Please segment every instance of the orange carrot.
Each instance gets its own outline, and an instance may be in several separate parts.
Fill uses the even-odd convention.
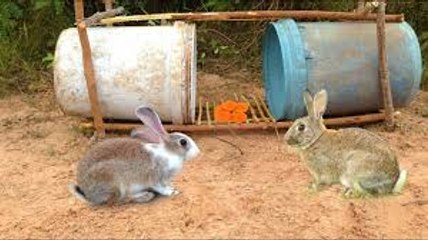
[[[236,107],[235,110],[236,111],[238,111],[244,113],[248,111],[248,107],[249,108],[247,103],[243,102],[238,102]]]
[[[247,115],[245,113],[239,112],[234,112],[232,115],[232,121],[238,123],[242,123],[246,121],[247,119]]]
[[[217,106],[214,110],[214,116],[216,121],[220,123],[225,123],[230,122],[241,123],[246,122],[247,118],[246,111],[247,113],[249,107],[247,103],[243,102],[237,102],[229,100]]]

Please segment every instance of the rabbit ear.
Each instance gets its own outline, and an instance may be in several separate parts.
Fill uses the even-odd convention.
[[[307,112],[310,118],[311,117],[315,117],[315,113],[313,105],[313,100],[311,95],[309,91],[307,89],[303,94],[305,106],[306,106]]]
[[[314,115],[316,119],[321,119],[326,110],[327,102],[328,99],[327,92],[325,89],[323,89],[317,93],[314,98],[313,105],[314,103]]]
[[[160,137],[162,138],[166,136],[168,134],[167,133],[164,128],[158,115],[155,111],[148,107],[138,107],[135,111],[136,116],[149,128],[156,134]]]
[[[130,135],[133,138],[138,138],[150,143],[160,143],[162,140],[162,138],[150,128],[146,126],[143,128],[141,128],[133,129]]]

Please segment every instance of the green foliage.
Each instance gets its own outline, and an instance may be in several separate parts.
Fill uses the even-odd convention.
[[[50,51],[42,60],[42,62],[46,67],[47,68],[51,68],[53,65],[54,57],[54,53],[53,55]]]
[[[57,37],[60,32],[67,27],[72,26],[73,13],[66,9],[64,1],[60,0],[20,0],[22,1],[3,0],[0,5],[0,97],[17,91],[28,92],[42,90],[46,84],[50,84],[51,78],[45,71],[51,66]]]

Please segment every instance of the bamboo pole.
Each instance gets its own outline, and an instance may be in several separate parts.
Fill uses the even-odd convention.
[[[268,116],[272,122],[276,122],[276,120],[271,113],[268,108],[265,102],[262,97],[258,96],[257,97],[257,98],[260,102],[262,107],[267,114]]]
[[[76,23],[77,23],[81,22],[84,18],[84,7],[83,0],[75,0],[74,3],[75,13],[75,17]]]
[[[248,104],[250,112],[251,112],[252,118],[254,122],[260,122],[260,120],[258,118],[255,110],[248,99],[243,95],[241,95],[241,98]]]
[[[266,10],[264,11],[246,11],[224,12],[210,12],[202,13],[198,12],[194,13],[175,13],[155,14],[137,15],[108,18],[101,20],[101,24],[108,24],[135,21],[162,20],[162,19],[169,20],[196,21],[246,21],[267,20],[271,20],[285,18],[293,18],[297,20],[319,20],[342,21],[376,21],[378,15],[374,14],[362,14],[354,12],[339,12],[317,11],[288,11],[278,10],[274,11]],[[388,22],[400,22],[404,21],[404,14],[398,14],[396,15],[386,15],[384,19]]]
[[[209,107],[209,103],[207,100],[206,105],[206,115],[208,123],[208,127],[209,125],[211,128],[212,123],[211,122],[210,111]]]
[[[94,123],[93,123],[98,137],[103,138],[105,135],[105,130],[98,100],[97,89],[95,80],[95,76],[93,68],[92,57],[87,31],[84,20],[84,5],[83,0],[75,0],[75,16],[76,22],[79,26],[77,28],[81,45],[82,51],[82,56],[84,71],[88,92],[91,107],[91,111],[93,118]]]
[[[387,55],[386,51],[385,34],[385,5],[386,5],[384,0],[380,0],[378,8],[377,31],[378,50],[379,60],[379,76],[382,95],[383,102],[385,111],[386,122],[388,127],[392,127],[394,123],[393,122],[393,115],[394,109],[393,105],[391,89],[389,77]]]
[[[259,103],[257,98],[255,96],[251,96],[256,105],[256,110],[257,108],[259,112],[262,119],[266,122],[270,122],[270,119],[265,116],[267,115],[265,115],[263,110]]]
[[[201,125],[202,115],[203,109],[202,104],[202,100],[200,96],[199,98],[199,102],[198,106],[199,108],[197,120],[197,125]]]
[[[169,131],[192,132],[205,132],[215,130],[223,131],[224,130],[256,130],[267,129],[284,128],[288,128],[292,125],[293,121],[286,121],[284,122],[255,123],[243,124],[228,124],[206,125],[164,125],[165,129]],[[324,120],[324,123],[328,126],[341,126],[356,125],[383,121],[385,118],[385,113],[374,113],[372,114],[362,115],[337,118],[329,118]],[[137,127],[141,127],[141,124],[137,123],[132,123],[128,124],[122,123],[105,123],[106,130],[115,130],[128,131],[133,129]],[[85,123],[81,123],[81,127],[87,129],[92,129],[94,125],[92,122],[87,122]]]

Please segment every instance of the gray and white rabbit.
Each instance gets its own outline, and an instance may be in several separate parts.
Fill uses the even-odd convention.
[[[197,157],[200,151],[197,145],[189,136],[178,132],[167,134],[156,112],[147,107],[140,107],[135,110],[135,113],[145,125],[143,129],[134,129],[129,138],[114,138],[105,140],[93,146],[79,163],[77,169],[77,184],[70,184],[70,191],[79,199],[94,205],[133,202],[147,202],[153,199],[156,193],[166,196],[172,196],[179,192],[171,186],[171,180],[182,168],[184,161]]]
[[[396,156],[389,143],[370,131],[359,128],[348,128],[337,130],[326,129],[322,117],[326,109],[327,103],[327,91],[321,90],[312,98],[308,91],[304,92],[304,101],[309,115],[296,120],[284,136],[285,143],[294,149],[299,153],[302,160],[306,163],[309,170],[314,179],[310,186],[313,189],[317,190],[322,185],[330,185],[336,183],[340,183],[345,187],[344,192],[345,197],[359,197],[375,195],[381,195],[401,192],[405,184],[407,177],[407,173],[405,169],[400,171]]]

